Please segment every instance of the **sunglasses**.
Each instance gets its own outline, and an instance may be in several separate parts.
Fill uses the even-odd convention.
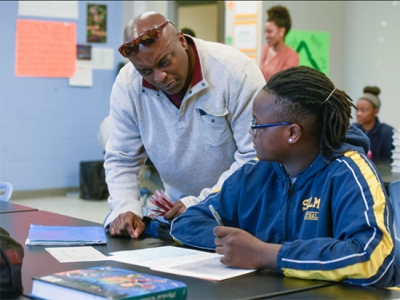
[[[135,39],[131,41],[125,43],[120,46],[118,50],[122,56],[128,58],[138,53],[140,44],[146,47],[148,47],[149,46],[159,39],[164,28],[170,23],[174,26],[174,24],[168,20],[167,20],[156,28],[154,28],[147,30],[140,35]]]
[[[263,128],[279,126],[286,125],[290,125],[293,123],[287,122],[270,123],[268,124],[257,124],[255,119],[253,118],[250,124],[250,125],[252,132],[253,136],[255,136],[257,132],[256,130],[259,128]]]

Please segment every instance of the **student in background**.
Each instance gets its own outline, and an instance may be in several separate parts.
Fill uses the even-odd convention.
[[[308,279],[317,279],[331,281],[344,281],[352,284],[390,286],[394,284],[396,268],[394,262],[393,211],[377,171],[365,154],[369,146],[368,138],[357,128],[348,129],[351,116],[352,101],[346,93],[336,88],[324,74],[312,68],[301,66],[287,69],[274,75],[255,99],[253,105],[253,117],[250,130],[258,159],[248,162],[226,180],[221,189],[211,194],[202,202],[189,208],[171,223],[171,234],[175,240],[189,246],[213,250],[222,255],[221,262],[233,267],[277,270],[287,276]],[[219,214],[224,226],[218,226],[209,208],[211,203]]]
[[[192,29],[188,28],[184,27],[186,28],[183,28],[181,29],[182,33],[187,34],[193,37],[196,37],[196,35],[194,31]]]
[[[296,51],[285,44],[285,38],[291,27],[291,20],[289,12],[286,8],[280,5],[276,5],[267,10],[267,21],[264,27],[264,33],[267,43],[263,46],[259,65],[266,81],[270,79],[272,75],[280,71],[294,66],[298,66],[299,62],[299,57]]]
[[[145,229],[139,191],[140,181],[138,174],[147,159],[151,160],[160,175],[167,197],[176,204],[164,215],[166,220],[171,220],[189,207],[201,201],[215,188],[219,188],[227,177],[246,162],[255,156],[250,137],[244,129],[251,118],[252,101],[265,83],[264,79],[256,63],[250,58],[235,48],[219,43],[209,42],[186,35],[179,31],[161,14],[149,12],[136,17],[127,24],[124,33],[124,42],[118,50],[131,61],[121,69],[113,86],[110,102],[110,134],[106,148],[105,161],[106,178],[110,196],[108,201],[112,211],[107,217],[104,226],[109,228],[111,235],[123,235],[137,238]]]
[[[360,129],[369,137],[371,146],[368,156],[376,163],[391,163],[392,150],[394,149],[393,140],[393,130],[394,128],[384,123],[381,123],[378,117],[379,110],[381,106],[381,102],[378,96],[380,93],[380,88],[373,86],[366,86],[363,91],[363,94],[357,102],[357,112],[356,110],[357,123],[351,125]]]

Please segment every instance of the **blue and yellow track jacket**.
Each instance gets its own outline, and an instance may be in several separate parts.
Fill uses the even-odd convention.
[[[186,212],[174,220],[171,225],[171,234],[174,239],[186,245],[206,249],[215,249],[213,229],[217,224],[208,207],[211,203],[220,215],[224,225],[243,229],[264,242],[283,244],[278,254],[278,271],[289,277],[335,281],[343,281],[360,285],[392,286],[396,284],[396,267],[394,261],[394,240],[392,207],[376,168],[366,156],[363,148],[368,145],[367,137],[356,131],[349,130],[343,149],[348,149],[344,155],[340,155],[328,164],[319,155],[309,167],[299,174],[293,185],[280,164],[255,160],[249,161],[227,179],[220,191],[213,193],[202,202],[194,206],[188,208]]]

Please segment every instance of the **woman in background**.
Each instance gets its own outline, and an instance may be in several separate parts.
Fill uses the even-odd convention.
[[[357,122],[351,125],[360,128],[370,139],[370,150],[368,155],[374,163],[391,162],[391,158],[393,147],[393,127],[380,122],[377,116],[381,105],[381,100],[377,97],[380,93],[380,88],[373,86],[366,86],[363,91],[364,94],[361,96],[357,103],[357,110],[356,114]]]
[[[261,55],[260,68],[267,82],[274,74],[278,72],[294,66],[298,66],[299,62],[299,57],[297,52],[285,44],[285,38],[291,27],[291,20],[289,12],[286,8],[280,5],[278,5],[270,8],[267,12],[267,22],[265,23],[264,32],[267,43],[263,46]]]

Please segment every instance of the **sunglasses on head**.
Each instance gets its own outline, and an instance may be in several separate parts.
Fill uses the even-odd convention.
[[[160,25],[156,28],[154,28],[147,30],[140,35],[135,39],[131,41],[125,43],[120,46],[118,50],[122,56],[123,56],[127,58],[133,56],[133,55],[138,53],[140,44],[141,45],[148,47],[149,46],[159,39],[164,28],[170,23],[174,26],[174,24],[168,20],[165,21],[165,22]]]

